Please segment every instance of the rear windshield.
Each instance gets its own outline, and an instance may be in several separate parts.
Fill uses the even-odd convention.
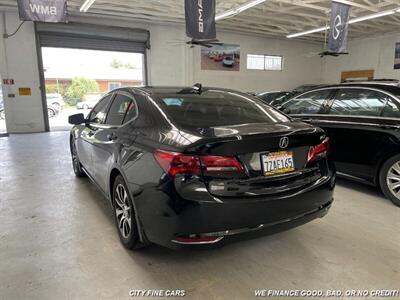
[[[178,125],[185,127],[205,127],[224,126],[255,123],[265,123],[269,124],[285,122],[289,122],[289,118],[278,111],[265,104],[260,100],[256,98],[242,94],[237,94],[232,92],[212,91],[206,91],[200,95],[194,94],[188,94],[182,95],[176,94],[159,96],[155,99],[166,114]]]

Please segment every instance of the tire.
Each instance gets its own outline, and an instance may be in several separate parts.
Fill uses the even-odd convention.
[[[75,141],[73,138],[71,138],[70,143],[71,154],[73,169],[76,176],[77,177],[81,177],[79,178],[85,177],[87,176],[85,172],[83,170],[82,164],[80,163],[76,148]]]
[[[400,155],[395,155],[387,160],[382,166],[379,175],[379,182],[381,189],[385,196],[389,199],[396,205],[400,207]]]
[[[60,111],[61,110],[61,106],[58,102],[54,102],[53,104],[52,102],[52,106],[53,106],[55,110]]]
[[[55,110],[54,110],[50,108],[48,108],[48,117],[51,118],[55,117],[56,113]]]
[[[135,215],[136,214],[131,197],[126,184],[122,176],[118,175],[115,180],[113,187],[113,191],[112,196],[115,222],[120,239],[121,242],[126,249],[132,250],[142,248],[148,245],[148,243],[143,243],[140,241],[138,228]]]

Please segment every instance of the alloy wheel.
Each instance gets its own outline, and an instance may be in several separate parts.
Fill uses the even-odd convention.
[[[398,199],[400,199],[400,161],[396,161],[389,169],[387,175],[386,182],[389,189],[392,194]]]
[[[114,193],[115,211],[117,222],[118,227],[121,234],[124,238],[128,238],[130,236],[132,227],[132,210],[131,206],[126,189],[122,184],[117,184],[116,188]]]

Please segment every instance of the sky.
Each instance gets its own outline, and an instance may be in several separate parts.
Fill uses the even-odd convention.
[[[111,68],[110,63],[115,59],[124,64],[128,63],[134,66],[136,68],[131,72],[141,73],[142,67],[142,54],[134,53],[116,52],[106,51],[90,50],[76,49],[56,48],[42,47],[43,66],[45,71],[45,78],[47,73],[55,73],[59,74],[59,77],[63,77],[63,72],[67,77],[72,73],[77,72],[76,76],[80,76],[79,70],[85,70],[85,76],[89,70],[94,75],[100,71],[104,73],[105,70],[116,71],[115,68]],[[120,71],[125,74],[131,69],[121,68]]]

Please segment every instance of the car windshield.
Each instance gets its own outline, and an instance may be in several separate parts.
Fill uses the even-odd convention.
[[[155,99],[164,112],[178,125],[184,127],[205,127],[226,126],[242,124],[261,123],[266,123],[271,124],[284,122],[288,122],[291,120],[283,114],[267,105],[257,98],[238,93],[221,91],[214,91],[210,90],[205,92],[200,95],[196,94],[187,94],[159,95]]]

